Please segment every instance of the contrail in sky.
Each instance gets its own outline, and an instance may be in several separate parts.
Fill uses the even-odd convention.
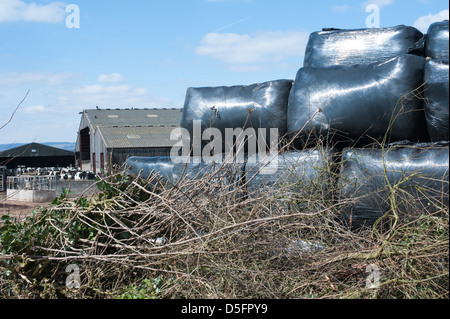
[[[216,33],[228,28],[236,25],[251,19],[254,17],[252,16],[248,17],[247,17],[230,24],[220,28],[212,32],[212,33]]]

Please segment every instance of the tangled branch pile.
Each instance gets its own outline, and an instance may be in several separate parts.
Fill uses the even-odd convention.
[[[224,185],[217,172],[193,179],[182,179],[173,187],[166,187],[155,173],[147,179],[119,173],[97,181],[99,193],[91,198],[70,199],[64,194],[53,202],[51,208],[38,210],[21,222],[4,217],[0,230],[0,298],[449,298],[448,257],[449,216],[447,207],[437,214],[427,214],[424,207],[417,207],[419,214],[410,214],[416,217],[385,227],[395,217],[388,212],[382,219],[387,222],[356,231],[343,224],[340,217],[348,202],[336,199],[329,188],[314,187],[302,193],[292,191],[292,185],[284,185],[274,190],[263,189],[254,193],[246,193],[241,185]],[[65,283],[70,274],[65,271],[70,264],[79,267],[80,288],[72,289]],[[374,276],[365,270],[379,268],[379,287],[371,290],[366,283]]]

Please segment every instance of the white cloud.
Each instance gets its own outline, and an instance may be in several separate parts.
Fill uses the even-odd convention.
[[[338,13],[342,13],[346,12],[349,8],[350,6],[347,4],[343,4],[345,5],[334,5],[332,9],[334,13],[335,12]]]
[[[87,85],[69,90],[59,92],[57,99],[57,107],[61,110],[68,110],[68,109],[80,111],[83,109],[94,108],[98,106],[102,108],[146,107],[176,107],[173,102],[169,99],[152,95],[147,88],[136,88],[129,85],[96,85]]]
[[[14,72],[0,73],[0,86],[16,87],[16,86],[33,84],[34,85],[42,85],[55,86],[60,85],[70,80],[80,77],[80,74],[76,73],[65,72],[61,73],[55,73],[43,71],[37,72],[26,72],[22,73]]]
[[[123,82],[125,79],[125,77],[120,74],[116,73],[111,73],[113,74],[102,74],[98,77],[98,81],[104,83],[112,83]]]
[[[374,4],[380,7],[381,8],[390,5],[394,3],[394,0],[368,0],[364,2],[363,1],[362,5],[365,9],[368,5]]]
[[[419,18],[414,22],[413,26],[419,30],[423,33],[427,32],[429,27],[432,23],[437,22],[444,20],[448,20],[449,18],[449,10],[447,9],[448,10],[443,10],[436,14],[431,14],[431,13],[425,16],[423,16]]]
[[[85,85],[85,86],[73,90],[74,93],[81,94],[116,94],[129,93],[133,91],[131,86],[127,85],[113,86],[91,85]],[[138,93],[142,94],[142,90]]]
[[[310,33],[298,31],[269,31],[267,32],[260,32],[252,35],[246,34],[224,33],[209,33],[205,35],[200,44],[195,50],[196,54],[203,56],[208,56],[214,59],[225,63],[234,70],[256,71],[268,66],[270,64],[282,63],[286,59],[290,57],[298,57],[299,61],[304,54],[305,49]]]
[[[29,106],[24,108],[22,112],[26,114],[32,114],[41,113],[45,113],[50,111],[51,110],[42,105],[36,105],[34,106]]]
[[[33,3],[26,3],[20,0],[0,0],[0,22],[19,21],[54,23],[58,23],[63,21],[65,17],[65,4],[61,2],[54,2],[44,5]]]

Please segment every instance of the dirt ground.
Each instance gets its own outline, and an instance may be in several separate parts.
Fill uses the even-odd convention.
[[[3,199],[0,195],[0,217],[6,214],[10,215],[11,217],[15,217],[19,219],[22,219],[33,212],[33,210],[42,206],[49,205],[47,204],[36,203],[28,202],[22,202]]]

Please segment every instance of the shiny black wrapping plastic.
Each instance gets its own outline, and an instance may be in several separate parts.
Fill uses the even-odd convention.
[[[174,165],[172,162],[170,157],[131,157],[126,161],[127,173],[138,176],[138,175],[147,180],[151,175],[157,175],[157,178],[155,178],[154,182],[160,182],[161,184],[172,185],[174,184],[173,173]]]
[[[237,186],[243,176],[245,165],[244,160],[240,161],[234,159],[230,161],[224,154],[220,154],[213,158],[217,161],[195,161],[194,158],[178,157],[131,157],[126,161],[127,173],[131,175],[135,175],[147,179],[151,176],[158,177],[153,180],[153,184],[160,183],[170,187],[176,184],[181,180],[197,180],[204,179],[207,183],[214,184],[221,187],[225,186],[231,188]]]
[[[426,62],[425,69],[425,83],[424,96],[426,100],[425,103],[425,113],[427,122],[427,126],[431,141],[436,142],[449,140],[449,65],[430,60]]]
[[[449,185],[449,152],[448,143],[441,145],[436,145],[425,143],[393,146],[385,149],[343,149],[342,164],[339,178],[340,200],[351,202],[345,211],[343,219],[350,223],[353,227],[357,228],[363,225],[371,226],[378,219],[389,212],[395,202],[396,212],[402,219],[427,212],[431,213],[440,211],[444,206],[448,207]]]
[[[281,191],[285,196],[285,200],[293,199],[292,195],[285,192],[291,192],[301,196],[324,196],[330,186],[331,178],[332,149],[326,148],[321,149],[308,149],[301,151],[297,151],[282,153],[277,156],[254,156],[248,158],[245,168],[245,179],[243,180],[250,196],[252,193],[272,191]]]
[[[449,20],[443,20],[445,21],[437,22],[431,24],[427,32],[425,44],[425,52],[426,56],[443,63],[449,64]]]
[[[233,129],[238,128],[253,128],[257,131],[258,128],[264,128],[266,133],[266,138],[269,138],[269,128],[278,128],[278,133],[280,137],[286,133],[286,113],[289,95],[293,81],[291,80],[277,80],[244,86],[188,88],[182,115],[181,126],[189,131],[191,139],[193,139],[193,120],[200,120],[202,133],[207,128],[216,128],[220,130],[223,139],[225,136],[225,129],[229,128]],[[225,148],[221,151],[225,152]]]
[[[301,68],[298,72],[290,96],[287,116],[288,130],[291,134],[301,131],[300,135],[306,135],[312,133],[323,136],[334,136],[334,140],[359,140],[367,137],[367,141],[379,140],[388,133],[388,141],[392,142],[400,140],[425,141],[429,139],[423,110],[424,106],[423,98],[412,92],[423,84],[425,59],[414,55],[405,54],[382,63],[349,67]]]
[[[202,179],[207,183],[216,187],[226,187],[230,189],[234,187],[238,186],[243,175],[245,164],[244,159],[240,160],[236,160],[235,158],[230,158],[224,154],[219,154],[207,162],[203,160],[197,160],[193,158],[179,157],[183,161],[174,165],[173,173],[173,177],[176,182],[180,180],[198,180]]]
[[[421,32],[413,27],[400,25],[395,27],[362,29],[338,30],[325,31],[315,32],[311,34],[306,48],[304,63],[303,67],[326,67],[338,65],[361,65],[382,62],[403,54],[408,53],[423,36]]]

